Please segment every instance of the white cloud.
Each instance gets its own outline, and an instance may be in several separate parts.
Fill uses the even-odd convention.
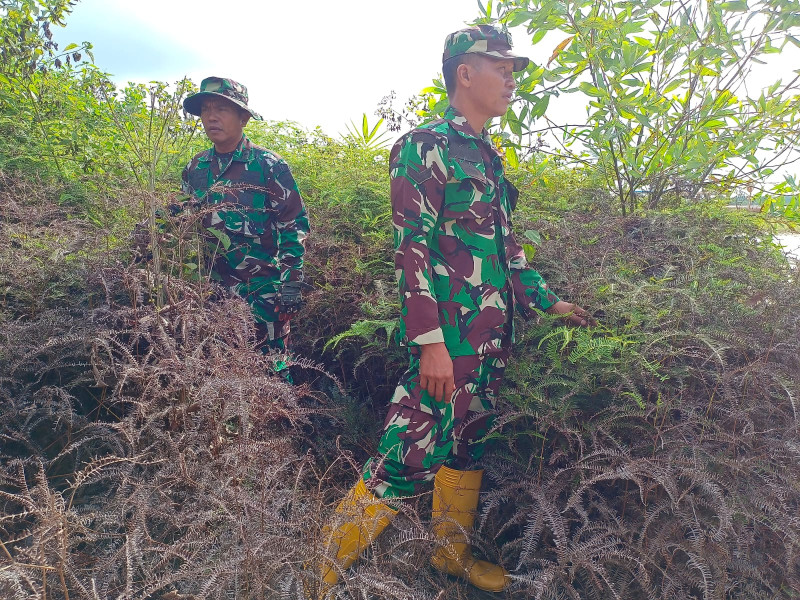
[[[97,66],[112,73],[117,81],[177,80],[186,74],[198,83],[207,75],[229,76],[248,86],[252,106],[269,119],[291,119],[310,127],[320,125],[331,134],[345,130],[345,124],[367,112],[373,122],[373,113],[381,97],[395,89],[400,103],[426,86],[439,71],[444,37],[478,15],[477,3],[472,0],[407,0],[400,2],[357,0],[334,2],[319,0],[282,1],[232,0],[224,3],[217,0],[82,0],[67,21],[67,29],[58,37],[69,41],[86,39],[96,44]]]

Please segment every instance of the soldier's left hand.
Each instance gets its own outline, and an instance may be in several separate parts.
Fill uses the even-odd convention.
[[[597,326],[596,322],[589,312],[576,304],[566,302],[561,300],[546,310],[547,313],[552,314],[569,315],[564,318],[567,323],[572,325],[585,327],[588,326]]]

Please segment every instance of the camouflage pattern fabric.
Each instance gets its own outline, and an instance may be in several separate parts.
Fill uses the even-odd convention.
[[[204,216],[203,225],[209,232],[206,236],[211,276],[229,290],[243,297],[251,305],[256,321],[262,323],[270,341],[286,337],[289,332],[289,321],[280,321],[275,310],[275,297],[281,282],[303,280],[304,242],[310,228],[305,206],[286,162],[275,153],[255,145],[244,135],[237,148],[231,154],[219,155],[213,147],[196,155],[182,173],[182,191],[193,198],[189,202],[198,206],[219,205],[219,209]]]
[[[445,43],[442,61],[443,62],[460,55],[476,53],[500,59],[513,59],[513,71],[520,71],[525,69],[530,61],[527,57],[522,57],[511,53],[512,45],[511,35],[506,31],[501,31],[490,25],[478,25],[478,26],[462,29],[447,36]]]
[[[277,351],[281,353],[285,353],[289,346],[289,335],[281,337],[274,337],[274,323],[256,321],[256,348],[261,349],[263,353],[267,353],[271,351]]]
[[[402,377],[393,397],[378,449],[379,456],[368,461],[364,468],[363,477],[375,495],[382,498],[405,497],[417,493],[420,484],[432,481],[441,464],[461,470],[468,469],[483,456],[485,446],[484,437],[488,432],[494,418],[493,410],[509,353],[502,352],[485,356],[471,355],[454,357],[454,378],[456,387],[450,403],[436,402],[419,384],[419,361],[417,353],[412,353],[409,368]]]
[[[513,235],[511,217],[519,193],[505,177],[502,160],[485,131],[477,136],[461,113],[449,106],[444,117],[402,136],[391,152],[390,165],[396,272],[401,300],[400,337],[410,352],[410,363],[393,396],[376,456],[365,465],[363,476],[378,497],[401,497],[415,494],[420,483],[431,481],[442,464],[462,471],[483,456],[483,438],[491,425],[492,413],[512,341],[514,308],[529,316],[535,307],[544,311],[559,300],[539,274],[528,265],[523,250]],[[455,390],[450,403],[437,402],[419,385],[419,345],[444,342],[453,361]]]
[[[462,114],[450,106],[442,119],[434,121],[403,136],[393,147],[390,157],[391,191],[395,249],[395,265],[401,302],[399,336],[401,343],[410,347],[444,341],[451,356],[494,353],[510,347],[514,308],[527,317],[534,307],[545,311],[559,300],[540,275],[528,265],[524,252],[513,235],[511,217],[518,195],[516,188],[505,178],[501,157],[486,133],[476,135]]]
[[[210,96],[216,96],[225,98],[240,107],[249,112],[252,117],[257,120],[263,120],[262,116],[248,106],[248,92],[246,86],[228,78],[223,78],[212,76],[202,80],[199,92],[186,97],[183,102],[184,109],[189,113],[199,117],[201,113],[203,99]]]

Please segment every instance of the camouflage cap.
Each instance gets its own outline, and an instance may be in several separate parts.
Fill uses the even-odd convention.
[[[247,88],[243,85],[231,79],[211,76],[202,80],[200,87],[200,91],[187,97],[183,102],[184,109],[191,114],[199,116],[202,106],[202,102],[205,97],[214,96],[223,97],[237,105],[250,113],[255,120],[263,120],[262,116],[247,106],[248,100],[248,95]]]
[[[443,63],[451,58],[465,54],[476,53],[496,58],[514,60],[513,71],[522,71],[530,61],[527,57],[518,56],[511,53],[512,44],[511,35],[507,32],[501,31],[490,25],[478,25],[478,26],[462,29],[448,35],[445,41],[443,57]]]

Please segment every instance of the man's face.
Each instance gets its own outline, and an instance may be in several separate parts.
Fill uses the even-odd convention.
[[[475,106],[490,118],[504,115],[512,99],[515,86],[515,81],[513,75],[513,59],[495,59],[484,55],[476,54],[469,62],[471,83],[469,93]]]
[[[224,98],[218,97],[209,97],[202,100],[200,117],[206,134],[213,144],[218,152],[229,152],[235,149],[241,139],[244,127],[249,119],[249,114],[242,110],[234,103]]]

